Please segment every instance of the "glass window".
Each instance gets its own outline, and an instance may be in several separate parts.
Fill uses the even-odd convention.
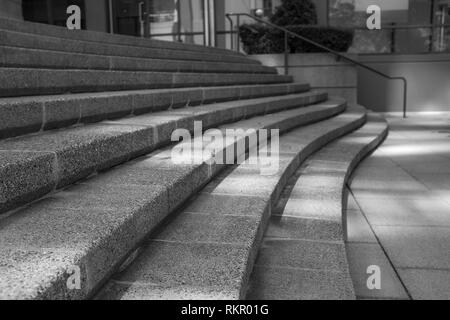
[[[177,41],[200,44],[204,44],[204,17],[203,0],[148,0],[144,1],[140,0],[114,0],[113,7],[114,32],[116,33],[143,37],[147,35],[154,39],[173,41]],[[149,10],[148,17],[146,8],[148,4]]]
[[[433,1],[423,0],[329,0],[329,26],[351,28],[355,30],[355,36],[353,45],[350,51],[356,53],[424,53],[432,51],[449,51],[449,27],[444,26],[436,28],[432,24],[443,25],[450,22],[448,16],[449,0],[439,0]],[[380,5],[382,12],[382,30],[367,30],[366,25],[367,16],[366,9],[372,4]]]

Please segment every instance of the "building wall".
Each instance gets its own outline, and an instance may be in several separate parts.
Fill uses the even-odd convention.
[[[360,57],[360,61],[368,65],[393,76],[405,76],[409,82],[408,99],[408,110],[413,111],[450,111],[450,54],[427,54],[425,55],[365,55]],[[358,74],[358,100],[360,104],[379,112],[401,112],[403,104],[403,87],[400,81],[391,81],[381,78],[366,70],[359,69]]]
[[[23,19],[22,12],[22,1],[20,0],[0,0],[0,16],[17,19]]]
[[[344,97],[349,103],[354,104],[357,102],[357,70],[354,66],[342,61],[338,62],[334,57],[328,54],[317,53],[319,54],[289,54],[289,69],[288,73],[293,76],[295,82],[304,83],[310,83],[312,90],[326,91],[332,96],[337,96]],[[267,54],[265,55],[252,55],[250,57],[259,61],[268,66],[272,66],[277,68],[280,74],[284,74],[284,54]]]

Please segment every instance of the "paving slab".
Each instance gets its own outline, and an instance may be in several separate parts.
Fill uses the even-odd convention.
[[[264,236],[268,239],[296,239],[300,240],[304,239],[308,239],[316,241],[341,241],[343,231],[340,225],[331,221],[323,221],[298,217],[292,217],[274,214],[271,218],[268,228]]]
[[[385,249],[396,267],[399,268],[448,269],[450,268],[450,251],[447,250],[450,239],[450,228],[436,227],[416,227],[394,226],[374,226],[374,229],[380,240],[381,244]]]
[[[325,272],[320,270],[296,269],[267,268],[261,267],[255,267],[251,284],[247,298],[249,300],[325,300],[352,299],[354,296],[353,288],[348,273]]]
[[[350,243],[378,243],[378,242],[366,219],[362,214],[360,210],[352,210],[346,209],[347,234],[347,242]]]
[[[334,243],[328,242],[301,240],[274,240],[266,238],[259,251],[256,265],[263,267],[271,267],[318,270],[338,272],[348,272],[348,268],[345,248],[343,241]]]
[[[378,243],[369,244],[363,243],[348,243],[347,248],[349,266],[355,289],[355,293],[359,299],[384,299],[388,300],[393,299],[399,299],[408,300],[409,297],[393,268],[390,264],[384,253],[381,249]],[[369,289],[367,285],[367,281],[371,275],[366,272],[370,266],[379,266],[381,273],[381,289]]]
[[[360,198],[358,202],[371,225],[376,226],[450,226],[450,207],[448,204],[437,197],[434,197],[429,194],[423,196],[417,195],[410,198],[397,198],[391,197],[382,199],[369,197],[365,198]]]
[[[449,287],[446,279],[449,265],[448,249],[446,245],[449,237],[448,219],[449,203],[448,199],[450,194],[446,182],[449,178],[448,169],[449,142],[448,137],[448,115],[444,114],[438,116],[422,114],[420,116],[412,115],[405,120],[392,115],[387,118],[391,126],[391,134],[386,142],[356,173],[351,188],[380,242],[400,277],[411,298],[423,300],[445,298]],[[376,171],[380,172],[379,177],[374,176]],[[385,185],[385,191],[380,190]]]
[[[239,195],[238,202],[235,195],[224,195],[205,193],[200,193],[189,205],[185,210],[186,212],[193,213],[199,213],[206,214],[213,213],[217,215],[229,216],[258,216],[260,212],[264,212],[264,210],[271,210],[268,207],[268,203],[261,202],[259,198],[251,196]]]
[[[409,291],[413,299],[418,300],[450,300],[450,295],[449,289],[450,287],[450,271],[446,270],[436,270],[414,269],[399,269],[399,272]]]
[[[175,288],[184,286],[201,287],[207,289],[211,287],[223,287],[222,292],[226,292],[228,299],[237,299],[239,290],[239,280],[245,276],[245,267],[248,256],[248,252],[244,246],[234,245],[228,245],[209,243],[183,243],[155,242],[150,245],[149,250],[143,251],[139,258],[133,262],[127,271],[120,277],[120,281],[131,282],[137,281],[146,283],[158,288]]]

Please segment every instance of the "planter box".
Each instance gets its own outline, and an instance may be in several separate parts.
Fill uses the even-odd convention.
[[[346,62],[337,61],[335,57],[329,54],[323,53],[289,54],[289,75],[293,75],[295,82],[306,82],[310,84],[312,89],[326,91],[333,96],[340,96],[347,99],[350,104],[357,104],[357,78],[358,74],[355,66]],[[265,54],[263,55],[250,55],[249,57],[259,61],[265,65],[277,68],[280,74],[284,74],[284,54]],[[356,60],[357,56],[349,56]]]

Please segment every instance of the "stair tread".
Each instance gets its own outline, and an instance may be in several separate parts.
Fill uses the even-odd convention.
[[[233,63],[217,61],[192,61],[182,60],[154,59],[147,57],[142,58],[85,53],[54,51],[42,49],[28,48],[24,48],[2,45],[0,40],[0,66],[7,67],[21,67],[67,69],[113,70],[163,71],[182,72],[197,72],[248,73],[277,74],[276,69],[267,66],[251,64],[239,62]]]
[[[261,65],[258,61],[252,60],[242,55],[235,55],[230,52],[221,53],[201,52],[185,50],[175,50],[165,47],[160,48],[127,46],[123,44],[86,41],[73,39],[73,37],[69,38],[60,38],[42,34],[38,35],[0,29],[0,44],[16,47],[40,49],[65,52],[87,53],[118,56],[147,58],[151,57],[156,58],[176,60],[209,61],[214,61],[232,63],[247,63],[251,65]]]
[[[240,56],[242,56],[242,54],[224,49],[212,47],[206,47],[203,45],[190,44],[173,42],[151,39],[145,39],[122,35],[112,34],[101,32],[82,30],[83,31],[71,30],[66,30],[68,28],[40,23],[36,23],[27,21],[10,19],[1,17],[0,20],[0,29],[33,34],[41,35],[43,34],[61,38],[77,39],[85,41],[109,43],[115,43],[124,44],[130,46],[157,48],[168,48],[176,50],[189,50],[201,52],[214,52]]]
[[[187,87],[216,86],[254,84],[271,84],[292,82],[292,77],[272,74],[251,74],[245,73],[241,74],[231,73],[186,73],[122,71],[90,70],[72,69],[68,70],[25,68],[0,68],[0,97],[53,94],[73,92],[92,92],[147,89]]]
[[[334,138],[359,126],[365,121],[365,110],[352,108],[343,114],[327,120],[296,129],[280,137],[280,169],[272,176],[261,176],[260,167],[243,164],[228,169],[204,188],[200,194],[184,207],[181,212],[168,221],[157,233],[150,236],[137,259],[124,271],[114,277],[99,295],[98,299],[201,299],[205,297],[212,299],[241,299],[245,296],[246,285],[261,238],[270,215],[271,209],[289,176],[297,169],[302,159]],[[294,151],[286,142],[306,135],[311,137]]]
[[[53,298],[87,298],[101,282],[114,268],[158,223],[216,174],[220,168],[203,162],[197,165],[174,165],[170,158],[171,149],[169,148],[92,178],[22,209],[0,221],[0,256],[2,268],[0,275],[0,298]],[[341,102],[334,106],[328,105],[318,114],[316,105],[297,109],[297,122],[288,122],[284,124],[280,117],[273,117],[272,126],[279,126],[282,131],[289,130],[305,121],[317,121],[342,111],[344,106]],[[68,290],[65,285],[73,266],[80,266],[83,286],[81,290]],[[293,119],[295,110],[279,112],[285,115],[284,120]],[[314,118],[308,117],[308,111],[315,114]],[[219,128],[225,130],[227,125]]]
[[[35,96],[0,98],[0,138],[6,138],[43,130],[47,130],[65,127],[81,123],[90,123],[132,115],[136,115],[189,105],[194,106],[231,100],[237,100],[270,96],[274,96],[305,92],[309,90],[309,84],[276,84],[274,85],[254,85],[215,87],[183,88],[145,90],[131,91],[120,91],[93,93],[85,93],[43,96]]]
[[[387,134],[387,123],[378,116],[369,113],[368,121],[362,128],[331,143],[310,157],[294,176],[285,191],[279,204],[271,217],[256,264],[248,295],[248,299],[287,299],[292,300],[315,299],[356,299],[347,261],[346,249],[344,244],[346,229],[343,223],[343,195],[347,180],[359,162],[379,145]],[[292,277],[292,282],[281,286],[274,282],[285,276]]]

